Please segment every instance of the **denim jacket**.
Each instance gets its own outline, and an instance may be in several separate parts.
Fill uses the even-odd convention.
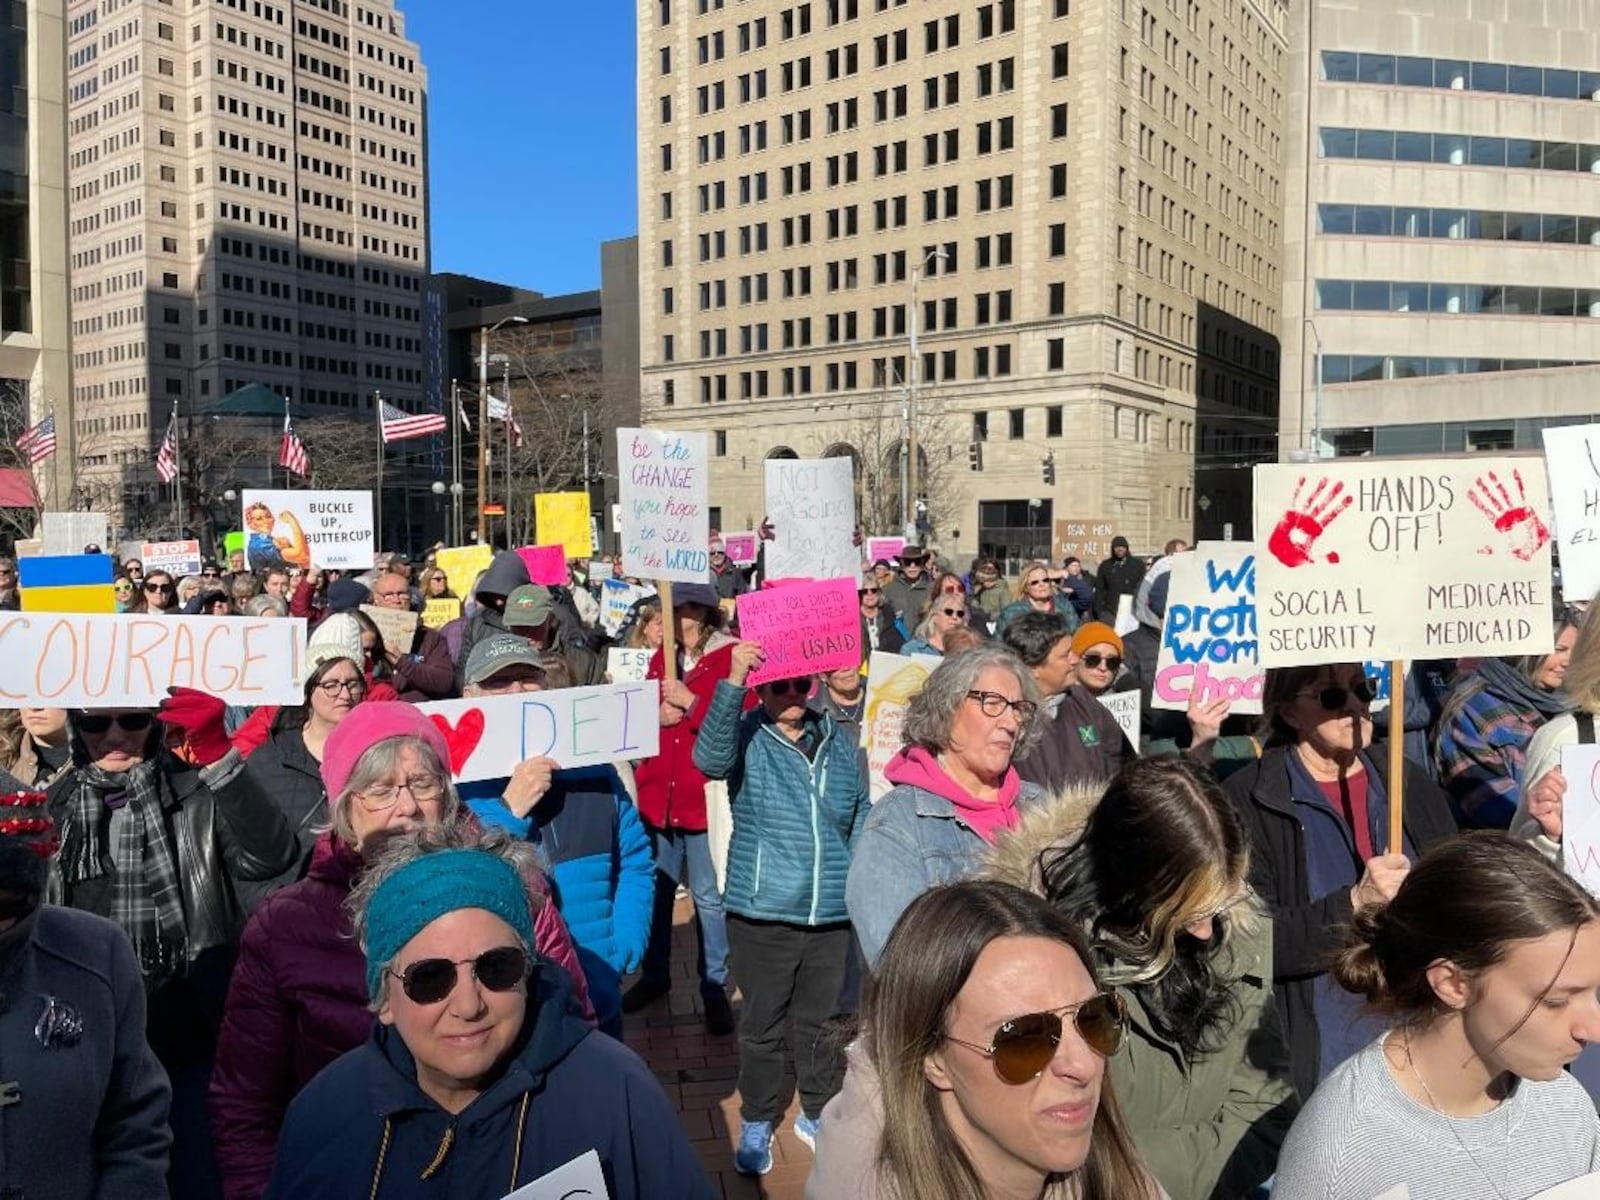
[[[846,905],[868,967],[875,966],[887,937],[904,909],[923,891],[976,874],[990,845],[964,822],[949,800],[914,785],[902,784],[891,789],[874,806],[855,845],[846,885]],[[1042,788],[1024,781],[1017,799],[1018,808],[1024,811],[1046,799]]]

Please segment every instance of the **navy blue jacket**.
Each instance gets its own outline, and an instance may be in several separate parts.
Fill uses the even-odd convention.
[[[339,1200],[370,1196],[382,1200],[496,1200],[593,1149],[599,1154],[612,1200],[712,1200],[716,1196],[664,1091],[638,1056],[618,1042],[589,1028],[577,1013],[564,972],[542,960],[530,983],[528,1015],[519,1048],[502,1076],[455,1117],[443,1110],[418,1087],[416,1064],[393,1026],[377,1024],[368,1042],[324,1069],[290,1105],[279,1140],[277,1160],[265,1193],[266,1200]],[[439,1155],[448,1130],[455,1131],[444,1153]],[[438,1157],[438,1165],[426,1180],[421,1176]],[[529,1098],[525,1120],[519,1121],[525,1096]],[[388,1145],[378,1166],[387,1129]]]

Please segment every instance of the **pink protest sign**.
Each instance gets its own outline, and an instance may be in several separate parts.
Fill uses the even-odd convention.
[[[867,561],[872,564],[882,560],[894,561],[907,544],[904,537],[872,537],[867,539]]]
[[[545,585],[566,585],[569,581],[564,547],[560,544],[519,548],[516,552],[528,568],[531,583]]]
[[[816,582],[790,583],[737,597],[737,609],[742,637],[759,642],[768,656],[761,666],[752,671],[747,681],[752,686],[763,682],[859,666],[863,660],[857,587],[853,580],[842,578]]]
[[[753,564],[758,557],[758,538],[756,532],[724,533],[722,537],[724,548],[729,560],[737,565],[743,566]]]

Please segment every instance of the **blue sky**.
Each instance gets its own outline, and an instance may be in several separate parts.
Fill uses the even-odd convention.
[[[430,166],[433,268],[535,289],[553,295],[599,287],[599,243],[636,232],[634,121],[634,14],[629,0],[586,0],[565,4],[541,0],[399,0],[409,37],[419,44],[429,79]]]

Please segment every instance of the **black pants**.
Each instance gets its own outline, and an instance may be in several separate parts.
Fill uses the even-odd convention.
[[[782,1118],[781,1091],[784,1074],[783,1036],[786,1020],[792,1018],[796,1082],[805,1116],[819,1119],[823,1106],[842,1086],[844,1046],[825,1025],[836,1013],[851,943],[851,929],[847,923],[816,927],[744,919],[729,913],[727,919],[731,964],[743,998],[739,1023],[741,1116],[744,1120],[777,1122]]]

